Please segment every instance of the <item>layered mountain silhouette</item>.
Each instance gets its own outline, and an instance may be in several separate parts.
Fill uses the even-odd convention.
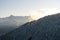
[[[41,18],[38,20],[30,22],[27,23],[12,31],[0,37],[0,40],[60,40],[60,13],[58,13],[58,14],[46,16],[42,18]]]
[[[15,30],[14,29],[19,27],[19,26],[24,24],[28,22],[29,20],[28,21],[29,16],[16,16],[10,15],[9,17],[1,18],[0,19],[0,35],[4,34],[11,31],[11,30]]]

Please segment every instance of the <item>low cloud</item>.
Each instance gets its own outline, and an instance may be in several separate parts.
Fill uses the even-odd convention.
[[[45,10],[37,10],[36,12],[39,14],[41,14],[45,13]]]

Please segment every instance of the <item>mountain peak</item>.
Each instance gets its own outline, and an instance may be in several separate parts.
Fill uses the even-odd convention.
[[[9,17],[14,17],[14,15],[10,15]]]

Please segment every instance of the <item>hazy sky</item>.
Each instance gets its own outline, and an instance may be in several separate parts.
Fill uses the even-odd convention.
[[[43,9],[46,8],[44,9],[49,8],[56,8],[60,9],[60,0],[0,0],[0,17],[3,17],[8,16],[12,14],[16,16],[19,16],[24,15],[22,16],[26,15],[30,15],[30,11],[33,10],[39,9]]]

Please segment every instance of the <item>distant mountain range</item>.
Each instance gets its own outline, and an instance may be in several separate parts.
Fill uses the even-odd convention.
[[[9,17],[1,18],[0,19],[0,35],[4,34],[11,31],[12,30],[19,27],[19,26],[24,24],[28,22],[29,22],[29,18],[28,20],[29,16],[16,16],[10,15]]]
[[[3,25],[9,25],[9,26],[13,25],[18,26],[23,24],[29,21],[29,19],[28,21],[29,16],[15,16],[11,15],[11,16],[3,18],[0,18],[0,24]]]
[[[0,40],[60,40],[60,13],[58,13],[58,14],[46,16],[45,17],[40,19],[36,21],[29,22],[25,24],[14,30],[0,37]]]

